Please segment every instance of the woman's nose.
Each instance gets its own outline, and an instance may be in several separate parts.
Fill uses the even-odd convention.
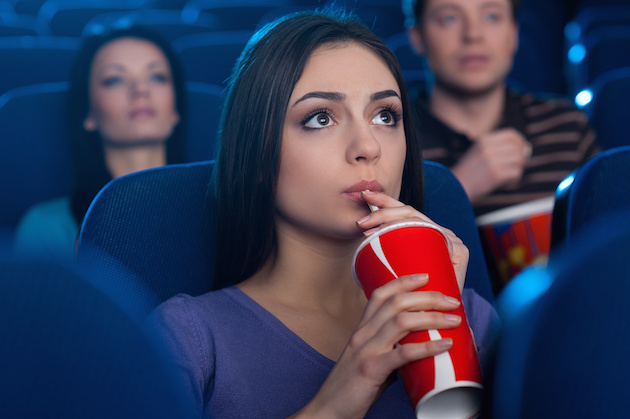
[[[149,90],[148,84],[146,81],[142,80],[134,80],[131,84],[131,92],[132,96],[142,96],[148,94]]]
[[[360,162],[372,162],[378,160],[381,155],[381,148],[380,143],[376,137],[375,137],[370,125],[367,122],[362,124],[357,124],[351,128],[350,132],[351,140],[348,149],[348,159],[351,163]]]

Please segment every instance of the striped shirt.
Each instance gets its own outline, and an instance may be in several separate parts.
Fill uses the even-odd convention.
[[[589,124],[586,115],[573,106],[569,101],[561,99],[542,99],[529,94],[521,94],[506,88],[506,103],[501,123],[497,128],[511,127],[522,133],[532,145],[532,154],[527,163],[522,178],[518,184],[499,188],[475,202],[474,209],[477,216],[506,207],[553,195],[559,183],[574,170],[600,151],[594,131]],[[465,135],[454,131],[429,112],[426,94],[419,93],[415,99],[422,149],[424,158],[453,167],[472,145],[472,141]]]

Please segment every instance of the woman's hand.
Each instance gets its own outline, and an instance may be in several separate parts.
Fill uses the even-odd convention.
[[[451,348],[452,340],[448,338],[436,341],[416,343],[397,344],[408,332],[432,329],[447,329],[457,327],[461,322],[461,317],[447,312],[457,309],[460,304],[458,300],[433,291],[413,292],[428,283],[428,274],[401,276],[374,291],[359,323],[337,363],[313,400],[298,413],[294,417],[348,418],[362,418],[385,389],[391,383],[388,379],[395,370],[407,363],[439,354]]]
[[[378,207],[378,210],[357,221],[357,225],[364,230],[366,237],[381,228],[394,223],[412,219],[429,222],[436,225],[433,221],[416,209],[397,200],[383,193],[377,192],[365,191],[361,193],[366,202]],[[463,289],[469,257],[469,253],[468,249],[459,238],[450,230],[444,227],[439,226],[446,234],[450,240],[453,246],[453,251],[451,255],[451,259],[461,293]]]

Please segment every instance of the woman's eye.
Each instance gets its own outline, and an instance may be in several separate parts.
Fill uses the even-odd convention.
[[[307,120],[304,124],[305,127],[314,129],[327,127],[333,125],[333,121],[329,114],[323,113],[318,113]]]
[[[446,15],[441,17],[441,23],[446,25],[455,23],[457,20],[456,16],[454,15]]]
[[[389,111],[380,111],[372,120],[373,124],[384,125],[395,125],[396,123],[396,119],[393,114]]]
[[[103,80],[103,86],[107,87],[111,87],[122,83],[123,82],[123,78],[118,76],[111,76],[113,77],[108,77]]]
[[[154,74],[153,73],[150,77],[150,80],[156,82],[160,83],[164,83],[168,81],[168,77],[164,74],[158,73]]]

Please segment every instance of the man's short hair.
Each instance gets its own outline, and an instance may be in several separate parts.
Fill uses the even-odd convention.
[[[427,0],[402,0],[402,9],[406,17],[405,22],[405,26],[408,28],[421,23],[423,15]],[[520,0],[509,0],[512,7],[512,16],[514,21],[517,22],[518,18],[518,12],[520,5]]]

